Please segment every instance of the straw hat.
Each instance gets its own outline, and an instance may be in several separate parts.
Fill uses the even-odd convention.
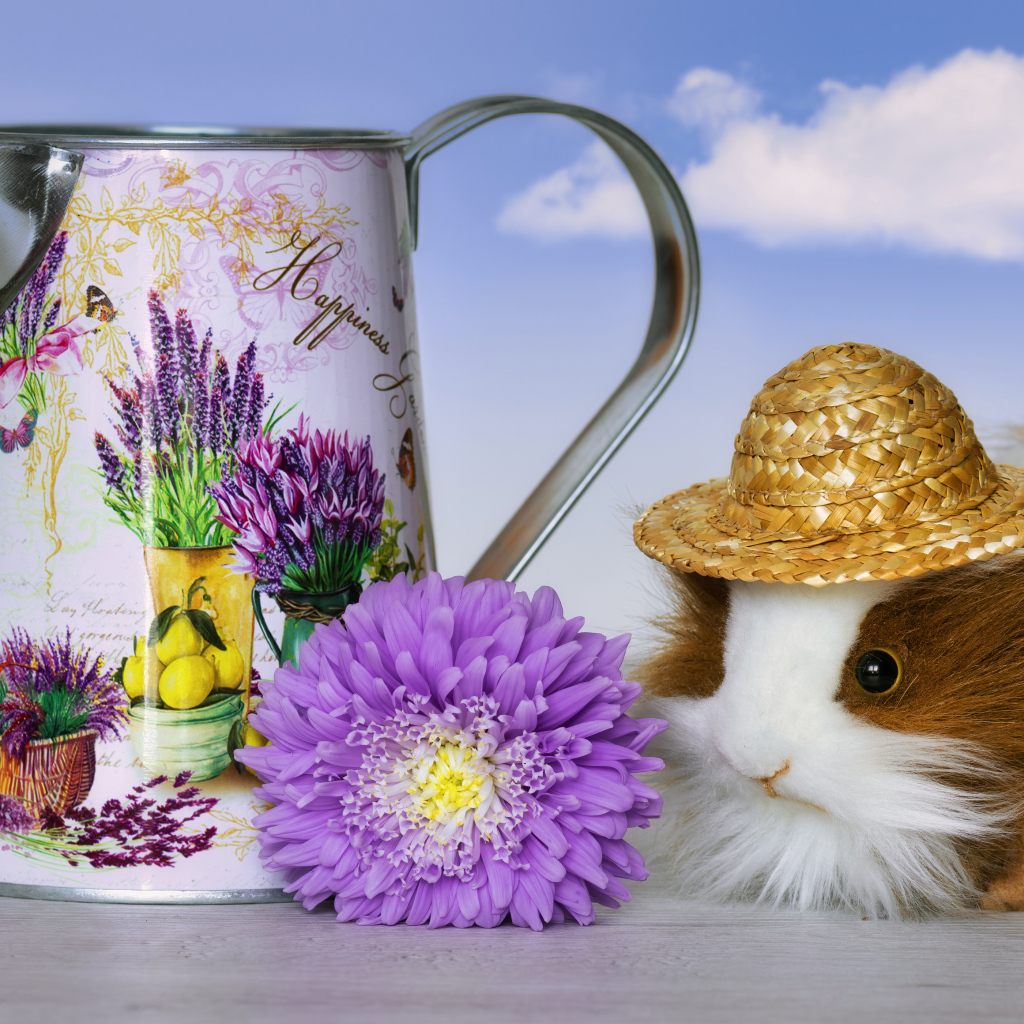
[[[954,394],[911,359],[868,345],[845,344],[817,347],[769,379],[753,401],[737,437],[730,476],[689,487],[651,506],[634,525],[634,540],[647,555],[677,569],[720,578],[820,585],[858,580],[893,580],[992,557],[1024,546],[1024,469],[992,465]]]

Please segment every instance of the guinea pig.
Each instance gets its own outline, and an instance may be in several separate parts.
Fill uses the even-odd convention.
[[[901,582],[853,582],[821,588],[775,583],[730,581],[673,571],[676,602],[661,650],[646,666],[641,679],[671,724],[662,744],[670,771],[665,805],[678,816],[674,867],[687,892],[712,898],[755,897],[818,909],[841,904],[866,915],[896,916],[988,905],[1024,910],[1024,813],[1024,557],[1010,555]]]
[[[740,430],[730,477],[684,490],[649,508],[635,528],[637,542],[646,553],[670,566],[671,609],[661,617],[662,641],[639,673],[647,693],[670,723],[659,750],[668,764],[663,790],[673,829],[662,833],[674,874],[687,895],[716,899],[756,899],[814,909],[845,907],[864,916],[900,917],[977,908],[1024,909],[1024,551],[1024,471],[991,464],[952,393],[910,360],[868,345],[817,348],[769,379]]]

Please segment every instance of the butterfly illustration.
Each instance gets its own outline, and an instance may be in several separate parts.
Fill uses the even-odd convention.
[[[106,323],[110,323],[118,316],[120,311],[116,310],[107,294],[96,285],[89,285],[86,292],[87,305],[86,310],[86,315]]]
[[[413,434],[412,429],[408,428],[403,437],[400,448],[397,466],[404,482],[410,490],[414,489],[416,482],[416,468],[413,445]]]
[[[396,309],[401,312],[404,308],[405,302],[405,298],[399,298],[397,291],[393,284],[392,291],[393,303]]]
[[[14,429],[0,428],[0,446],[4,453],[12,453],[18,448],[27,448],[32,442],[34,438],[34,431],[38,417],[38,413],[35,409],[31,409],[24,416],[19,424]]]

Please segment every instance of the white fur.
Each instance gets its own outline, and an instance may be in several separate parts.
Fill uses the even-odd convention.
[[[998,832],[1007,812],[987,798],[940,781],[937,776],[992,774],[968,744],[883,730],[855,716],[836,700],[843,665],[868,609],[891,594],[895,583],[859,582],[824,587],[732,582],[722,685],[710,698],[663,700],[658,709],[672,722],[664,740],[671,773],[665,786],[666,814],[677,818],[676,872],[687,894],[720,899],[737,897],[791,903],[801,908],[848,907],[861,914],[891,916],[963,908],[976,898],[956,850],[957,841]]]

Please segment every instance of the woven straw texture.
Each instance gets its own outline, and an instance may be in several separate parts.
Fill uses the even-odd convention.
[[[730,477],[692,486],[651,506],[634,526],[635,543],[647,554],[675,568],[723,578],[819,585],[869,579],[892,580],[988,558],[1024,546],[1024,471],[991,463],[954,394],[918,365],[895,353],[865,345],[846,344],[815,348],[769,379],[755,398],[737,436]]]
[[[88,729],[55,739],[30,741],[22,758],[10,758],[0,746],[0,794],[12,796],[23,802],[32,814],[39,816],[48,808],[62,815],[88,798],[95,777],[96,767],[95,744],[99,734],[94,730]]]

